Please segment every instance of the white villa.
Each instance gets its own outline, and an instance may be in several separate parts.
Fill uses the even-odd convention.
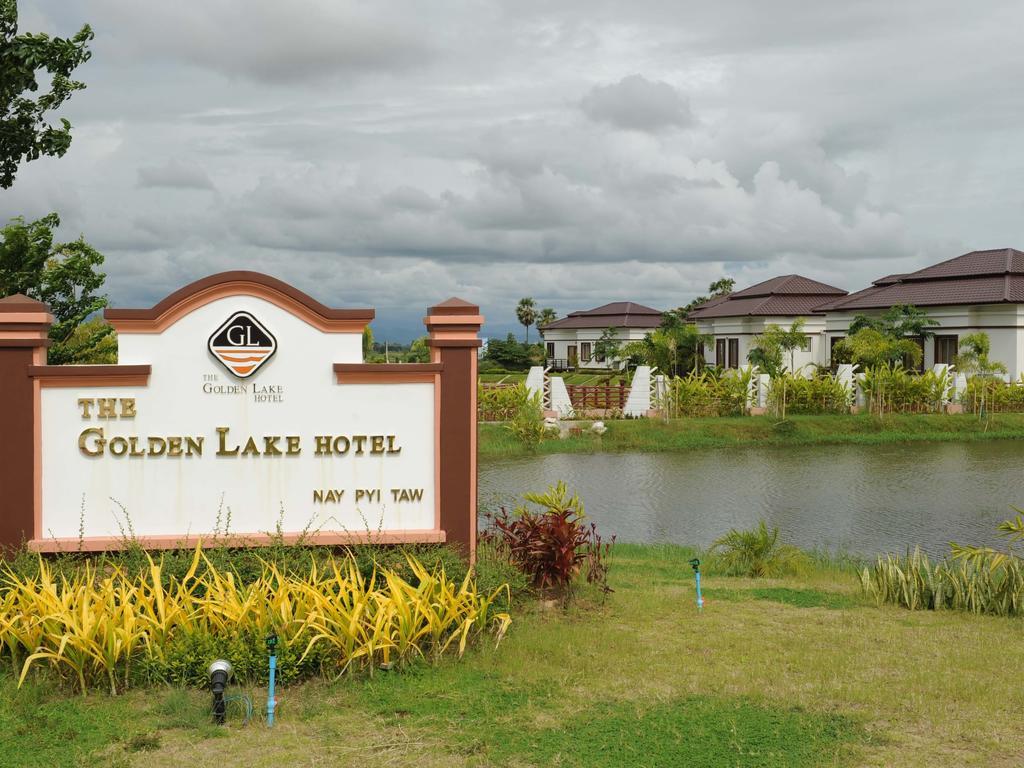
[[[726,368],[737,368],[746,364],[751,341],[771,324],[787,327],[798,318],[804,318],[807,337],[805,348],[794,353],[793,362],[797,369],[810,363],[821,363],[825,354],[826,315],[816,309],[823,303],[846,296],[847,291],[798,275],[788,275],[773,278],[740,291],[716,298],[697,307],[687,317],[694,322],[700,332],[714,337],[712,347],[705,350],[704,358],[708,364]],[[785,363],[788,369],[790,361],[788,354]]]
[[[566,317],[540,328],[546,351],[547,366],[557,370],[584,368],[610,368],[617,363],[602,358],[595,353],[595,345],[607,328],[616,329],[615,339],[623,344],[643,339],[646,334],[654,331],[660,326],[663,312],[632,302],[614,302],[589,310],[572,312]]]
[[[688,315],[701,332],[714,335],[714,349],[706,352],[707,363],[728,367],[745,365],[751,339],[771,323],[787,326],[797,317],[805,318],[808,341],[805,350],[797,353],[796,368],[808,364],[831,365],[833,345],[848,334],[849,326],[856,314],[878,315],[895,305],[915,305],[935,320],[932,337],[919,340],[924,352],[922,369],[954,361],[962,335],[984,331],[991,340],[991,358],[1007,365],[1011,381],[1024,374],[1024,253],[1012,248],[971,252],[911,273],[890,275],[877,280],[869,287],[851,294],[840,289],[797,275],[778,277],[698,306]]]

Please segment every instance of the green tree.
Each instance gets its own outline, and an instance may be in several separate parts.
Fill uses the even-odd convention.
[[[73,38],[66,39],[39,33],[18,33],[18,14],[16,0],[0,0],[0,188],[8,188],[13,184],[19,164],[37,159],[42,156],[62,156],[71,144],[71,123],[62,117],[58,125],[47,123],[47,113],[56,110],[76,91],[85,88],[84,83],[71,79],[72,72],[91,57],[87,43],[94,38],[91,28],[86,24]],[[29,95],[40,91],[39,75],[42,71],[48,79],[50,88],[33,99]]]
[[[534,299],[526,297],[521,299],[518,303],[516,310],[517,318],[520,324],[524,325],[526,333],[526,343],[529,344],[529,328],[536,322],[537,316],[537,311],[535,307]]]
[[[700,368],[703,363],[702,347],[710,342],[712,337],[700,333],[694,324],[681,322],[677,313],[670,312],[665,314],[661,327],[654,332],[646,334],[643,340],[631,342],[625,345],[618,354],[622,357],[628,358],[633,364],[646,364],[657,368],[666,375],[675,377]]]
[[[708,289],[709,295],[701,296],[697,297],[686,305],[675,310],[674,313],[679,315],[680,319],[685,320],[690,311],[712,299],[727,295],[732,292],[735,285],[735,280],[730,277],[723,277],[710,283]]]
[[[431,354],[429,343],[429,337],[423,336],[416,339],[411,343],[407,357],[407,361],[413,363],[426,363],[430,362]]]
[[[364,360],[367,360],[373,353],[375,348],[372,328],[368,324],[364,329],[362,336],[362,351]]]
[[[489,339],[486,350],[485,359],[493,361],[506,370],[521,370],[530,366],[532,361],[531,350],[529,346],[518,341],[513,334],[509,333],[505,340],[495,339]]]
[[[963,335],[959,340],[959,352],[955,358],[954,364],[957,369],[969,378],[993,379],[996,375],[1008,373],[1007,366],[1001,362],[990,360],[991,344],[988,334],[980,332]],[[981,392],[981,401],[976,409],[980,418],[984,418],[988,412],[987,403],[988,387],[984,383],[976,389]]]
[[[783,361],[785,354],[789,353],[789,371],[795,374],[795,350],[803,348],[806,342],[805,323],[804,318],[796,318],[788,329],[775,324],[768,324],[763,333],[753,338],[747,360],[766,372],[771,378],[780,380],[782,387],[782,391],[780,416],[784,421],[786,413],[786,382],[785,369]]]
[[[553,308],[544,308],[539,311],[536,320],[536,325],[538,329],[541,329],[557,320],[557,314]]]
[[[864,328],[872,328],[886,335],[896,338],[915,337],[928,338],[934,335],[934,329],[938,323],[923,310],[913,305],[896,304],[891,307],[878,317],[872,317],[862,314],[856,315],[850,325],[849,331],[851,335]]]
[[[609,327],[604,330],[599,338],[594,345],[594,353],[596,358],[600,361],[614,362],[619,358],[622,343],[617,336],[617,329],[613,327]]]
[[[869,368],[884,364],[901,365],[905,359],[915,366],[920,364],[922,353],[920,346],[911,338],[892,336],[873,327],[863,327],[836,343],[835,350],[846,359],[865,368]]]
[[[54,213],[30,223],[19,217],[12,219],[0,232],[0,295],[23,294],[47,304],[56,321],[49,334],[52,343],[47,353],[50,364],[69,364],[99,362],[111,342],[104,340],[113,335],[113,329],[105,323],[92,323],[80,329],[85,320],[107,306],[107,298],[97,293],[103,284],[106,275],[98,270],[105,258],[81,237],[70,243],[54,243],[54,231],[60,224],[59,217]]]

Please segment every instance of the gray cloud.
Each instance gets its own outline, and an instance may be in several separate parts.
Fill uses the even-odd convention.
[[[378,306],[377,335],[417,333],[424,307],[455,293],[482,304],[491,336],[516,328],[514,302],[525,293],[563,312],[622,298],[665,308],[682,304],[724,273],[744,285],[779,273],[800,272],[853,290],[882,274],[906,270],[977,247],[1023,246],[1019,222],[1024,195],[1011,172],[1022,159],[1016,127],[1024,116],[1024,91],[1015,86],[1024,58],[1016,39],[1024,8],[1008,0],[993,0],[984,13],[952,0],[867,1],[836,8],[784,0],[768,9],[752,0],[710,4],[694,0],[463,2],[429,6],[409,0],[302,0],[298,3],[222,0],[197,5],[98,0],[39,0],[22,14],[22,28],[68,35],[88,20],[97,31],[93,57],[80,74],[88,84],[62,111],[74,124],[74,143],[65,158],[28,163],[0,200],[0,217],[61,212],[65,239],[83,234],[108,255],[109,292],[120,305],[144,304],[206,273],[233,268],[260,269],[290,281],[329,304]]]
[[[677,89],[664,81],[650,81],[637,73],[624,78],[615,84],[594,87],[579,103],[583,112],[593,120],[607,123],[619,128],[643,131],[657,131],[671,127],[684,127],[690,124],[692,118],[688,101]]]
[[[161,188],[203,190],[213,190],[214,186],[205,170],[200,165],[182,162],[171,159],[165,165],[138,168],[138,186],[145,188]]]

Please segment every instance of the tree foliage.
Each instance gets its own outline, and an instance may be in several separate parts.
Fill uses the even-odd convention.
[[[618,337],[617,329],[612,326],[603,330],[601,335],[594,345],[594,352],[595,356],[598,361],[614,361],[619,358],[622,342]]]
[[[708,295],[697,297],[686,305],[674,311],[677,314],[684,320],[690,311],[712,299],[727,295],[732,292],[735,285],[735,279],[728,277],[723,277],[709,284],[708,291]]]
[[[703,364],[703,345],[711,342],[711,337],[700,333],[694,324],[684,322],[678,312],[665,312],[661,325],[656,331],[646,334],[643,340],[627,343],[619,354],[630,359],[635,364],[645,364],[655,367],[664,374],[671,376],[679,376],[700,368]]]
[[[537,321],[537,312],[534,299],[527,297],[523,297],[518,303],[516,310],[517,318],[520,324],[524,325],[526,332],[526,343],[529,344],[529,328]]]
[[[850,325],[848,332],[852,335],[864,328],[871,328],[887,336],[898,339],[909,337],[930,338],[934,333],[933,328],[937,327],[937,322],[923,310],[913,305],[896,304],[891,307],[878,317],[872,317],[862,314],[856,315]]]
[[[71,78],[73,71],[91,57],[88,42],[94,38],[91,28],[86,24],[72,39],[52,37],[42,33],[18,33],[18,14],[16,0],[0,0],[0,188],[8,188],[13,184],[19,164],[37,159],[42,156],[62,156],[71,144],[71,123],[62,117],[57,125],[47,122],[47,113],[57,109],[76,91],[85,88],[85,84]],[[49,80],[49,89],[32,98],[40,89],[39,76],[42,71]]]
[[[544,308],[539,311],[535,322],[538,329],[541,329],[557,320],[557,312],[552,308]]]
[[[835,347],[836,355],[867,368],[883,365],[901,364],[907,360],[914,366],[920,365],[922,354],[921,346],[910,338],[891,335],[872,327],[862,327],[854,333],[838,342]]]
[[[487,345],[485,353],[485,359],[496,363],[506,370],[522,370],[528,368],[533,362],[536,347],[519,342],[513,334],[509,333],[505,340],[495,339],[489,339]]]
[[[21,216],[11,220],[0,232],[0,295],[22,294],[47,304],[56,321],[49,334],[52,343],[48,355],[50,364],[68,364],[102,362],[109,354],[114,330],[106,323],[98,322],[82,325],[87,319],[107,306],[106,296],[97,293],[103,285],[105,274],[99,271],[105,257],[81,238],[69,243],[54,243],[54,231],[60,224],[59,217],[54,213],[33,222],[26,222]]]

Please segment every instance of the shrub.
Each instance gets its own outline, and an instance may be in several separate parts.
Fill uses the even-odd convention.
[[[787,372],[771,380],[768,393],[768,407],[775,413],[779,413],[783,391],[785,392],[786,409],[788,413],[799,414],[848,413],[853,401],[853,392],[834,375],[826,371],[820,371],[810,378],[797,376]]]
[[[1005,521],[998,526],[999,534],[1010,541],[1005,553],[992,548],[951,544],[951,560],[943,560],[932,566],[927,556],[917,549],[903,557],[888,555],[879,557],[873,569],[864,568],[861,578],[864,590],[875,597],[879,603],[891,603],[911,609],[950,609],[1004,616],[1024,616],[1024,561],[1017,548],[1024,539],[1024,511],[1017,509],[1015,518]]]
[[[965,411],[973,413],[980,413],[983,409],[992,412],[1024,412],[1024,377],[1013,384],[994,377],[972,376],[968,380],[960,399]]]
[[[742,576],[754,578],[773,578],[805,572],[811,565],[810,557],[794,546],[779,541],[779,528],[769,528],[762,519],[756,528],[748,530],[733,529],[715,541],[709,550],[709,567],[714,571],[730,576]]]
[[[531,396],[524,383],[488,385],[478,384],[478,397],[477,404],[479,420],[504,422],[513,420],[523,409],[535,404],[531,402]],[[539,410],[540,405],[539,401],[535,403]]]
[[[587,564],[586,578],[606,590],[609,558],[614,541],[604,542],[597,534],[595,524],[586,524],[583,504],[577,493],[570,496],[564,482],[560,481],[542,494],[530,493],[524,495],[525,500],[540,507],[539,512],[520,506],[511,515],[504,507],[492,520],[496,535],[487,539],[497,538],[511,562],[525,574],[533,587],[563,593],[569,591],[573,581]]]
[[[748,404],[751,381],[750,369],[744,371],[707,369],[701,372],[692,372],[683,377],[675,377],[667,380],[665,394],[658,405],[668,417],[727,416],[744,414]]]
[[[500,640],[511,620],[507,613],[493,611],[493,604],[505,587],[481,594],[469,573],[457,584],[439,564],[430,570],[412,556],[406,561],[413,578],[406,580],[393,570],[377,566],[369,578],[363,576],[353,556],[313,564],[302,577],[267,563],[258,578],[246,583],[213,565],[198,546],[186,575],[165,580],[161,564],[149,560],[147,573],[131,574],[115,566],[100,573],[89,564],[58,580],[40,558],[37,576],[20,576],[9,569],[5,575],[6,589],[0,597],[0,649],[20,674],[19,685],[34,665],[47,664],[62,679],[74,682],[82,692],[101,682],[113,692],[128,686],[140,669],[149,677],[173,681],[204,680],[211,653],[225,656],[245,675],[260,675],[266,659],[260,659],[263,640],[270,632],[277,632],[291,669],[282,672],[285,680],[322,671],[334,673],[401,664],[422,657],[438,657],[456,647],[460,656],[470,639],[491,628]]]
[[[935,412],[942,410],[945,397],[951,385],[951,377],[948,370],[940,374],[930,371],[919,374],[907,370],[900,365],[881,364],[865,370],[862,386],[871,412],[881,415],[887,413],[912,413]]]

